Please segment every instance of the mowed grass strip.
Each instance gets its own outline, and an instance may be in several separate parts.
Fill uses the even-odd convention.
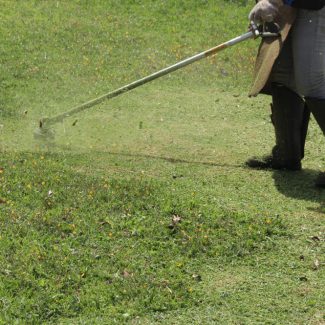
[[[3,1],[2,6],[1,21],[2,41],[0,45],[1,75],[0,79],[1,87],[5,90],[0,99],[0,112],[3,116],[17,115],[27,109],[33,118],[43,114],[53,114],[61,112],[65,109],[109,91],[179,61],[184,58],[207,49],[245,32],[247,24],[247,7],[240,4],[227,1],[196,1],[192,0],[180,3],[161,1],[146,1],[142,3],[130,0],[120,1],[39,1],[29,0],[24,2],[18,1]],[[247,70],[251,71],[257,42],[252,41],[242,45],[240,51],[224,52],[204,63],[186,68],[186,72],[176,74],[177,83],[187,82],[208,83],[212,80],[220,86],[233,88],[233,79],[238,79],[238,84],[243,86],[251,78]],[[228,15],[227,22],[222,18]]]
[[[172,182],[141,178],[99,178],[77,175],[70,167],[65,167],[59,156],[27,154],[14,155],[7,154],[1,160],[1,215],[0,222],[1,232],[0,247],[1,253],[1,321],[10,322],[15,319],[25,322],[35,323],[48,321],[54,322],[62,318],[105,316],[117,321],[158,312],[176,310],[204,304],[203,280],[201,275],[209,261],[222,260],[222,263],[236,263],[276,248],[276,239],[287,235],[287,227],[281,218],[274,216],[257,220],[244,213],[225,211],[202,205],[201,198],[174,188]]]

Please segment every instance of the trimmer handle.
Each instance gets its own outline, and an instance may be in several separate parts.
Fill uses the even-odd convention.
[[[278,37],[280,36],[280,29],[279,25],[273,22],[267,23],[262,24],[257,26],[254,22],[251,22],[250,27],[254,32],[257,37],[267,38]]]

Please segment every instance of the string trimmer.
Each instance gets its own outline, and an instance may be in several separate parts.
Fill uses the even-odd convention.
[[[57,123],[61,122],[65,119],[90,108],[105,101],[118,96],[168,74],[202,59],[210,57],[223,50],[230,47],[252,38],[263,37],[277,37],[279,33],[267,32],[258,28],[252,23],[251,23],[249,31],[224,43],[190,57],[179,62],[133,82],[117,89],[92,100],[84,103],[65,112],[56,116],[48,118],[41,118],[39,122],[39,126],[34,133],[34,137],[46,141],[54,140],[54,130],[50,127]]]

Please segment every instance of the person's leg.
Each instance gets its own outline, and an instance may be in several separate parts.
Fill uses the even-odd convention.
[[[276,61],[271,74],[272,92],[271,118],[275,132],[275,145],[272,151],[272,154],[261,158],[254,157],[246,161],[246,165],[253,168],[267,169],[265,168],[280,169],[297,170],[301,169],[301,160],[304,155],[304,149],[307,132],[310,113],[306,106],[302,97],[296,93],[295,88],[291,37],[289,36],[281,52],[279,57]]]
[[[324,135],[325,135],[325,99],[310,98],[306,98],[306,102],[308,103],[308,107],[310,107],[310,109],[318,124],[322,130]],[[322,172],[316,180],[315,185],[318,187],[325,188],[325,172]]]
[[[272,167],[275,169],[301,170],[301,160],[304,155],[304,147],[306,135],[306,129],[302,133],[302,127],[304,124],[305,114],[305,104],[302,98],[293,91],[281,84],[272,83],[272,120],[274,125],[276,145],[273,147],[272,154]],[[307,122],[309,119],[309,112],[308,117]]]
[[[305,96],[306,103],[311,111],[325,136],[325,8],[317,11],[300,10],[293,31],[292,37],[293,57],[296,85],[299,92]],[[315,184],[320,187],[325,187],[325,173],[322,173]]]

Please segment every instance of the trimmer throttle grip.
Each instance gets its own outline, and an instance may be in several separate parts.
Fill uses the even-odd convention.
[[[279,25],[273,22],[269,23],[265,23],[257,26],[254,22],[251,22],[250,24],[250,28],[254,33],[256,37],[268,38],[275,37],[279,37],[280,35],[280,29]]]

